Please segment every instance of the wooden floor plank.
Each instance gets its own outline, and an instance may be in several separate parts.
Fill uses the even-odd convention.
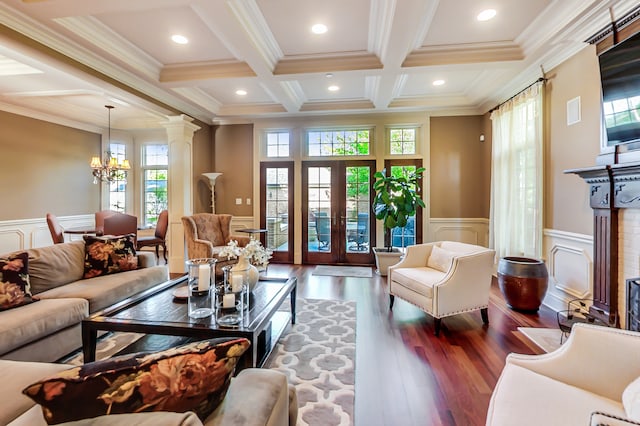
[[[511,310],[505,302],[495,280],[492,286],[489,310],[490,325],[484,325],[478,312],[464,314],[443,319],[443,328],[439,337],[433,335],[434,320],[412,305],[396,298],[393,311],[389,311],[389,300],[386,291],[386,278],[376,274],[371,278],[312,276],[314,266],[271,264],[269,274],[285,275],[294,274],[298,277],[298,298],[352,300],[357,301],[355,422],[357,426],[396,425],[410,426],[453,425],[484,425],[491,393],[502,370],[506,356],[511,352],[530,354],[543,353],[540,349],[517,331],[517,327],[540,327],[557,328],[555,312],[543,306],[537,314],[525,314]]]

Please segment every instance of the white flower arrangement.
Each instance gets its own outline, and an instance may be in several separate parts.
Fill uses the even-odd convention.
[[[245,257],[253,266],[266,268],[269,260],[272,256],[272,250],[267,248],[263,247],[260,241],[253,238],[245,247],[239,247],[237,240],[231,240],[218,254],[219,257],[225,257],[228,259],[235,259],[241,256]]]

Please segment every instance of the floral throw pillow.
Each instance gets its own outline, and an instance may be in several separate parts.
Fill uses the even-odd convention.
[[[36,301],[32,296],[30,286],[28,271],[28,253],[24,252],[15,254],[0,259],[0,310],[6,310]]]
[[[85,235],[85,253],[84,278],[91,278],[130,270],[134,270],[138,268],[138,259],[136,255],[134,233],[116,237],[102,237]]]
[[[150,411],[195,412],[202,421],[216,409],[225,396],[238,360],[251,343],[245,338],[221,338],[196,342],[156,353],[139,353],[120,356],[87,364],[64,371],[26,387],[22,392],[42,406],[44,417],[49,425],[112,414],[133,413]]]

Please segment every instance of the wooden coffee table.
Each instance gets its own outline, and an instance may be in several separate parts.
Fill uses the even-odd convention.
[[[187,338],[204,339],[219,337],[246,337],[251,343],[251,347],[240,360],[238,370],[249,367],[261,367],[290,322],[295,325],[296,293],[297,277],[262,277],[250,296],[250,306],[241,325],[232,328],[219,326],[215,320],[215,315],[201,319],[193,319],[188,316],[186,301],[174,298],[173,293],[175,289],[187,283],[187,275],[179,278],[165,282],[94,314],[82,321],[82,335],[84,362],[90,362],[95,360],[98,331],[110,331],[133,332],[157,335],[182,336]],[[288,295],[290,299],[290,312],[278,310]]]

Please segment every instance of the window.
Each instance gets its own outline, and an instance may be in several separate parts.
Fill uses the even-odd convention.
[[[126,192],[127,184],[125,171],[118,171],[113,181],[109,183],[109,209],[123,213],[125,212],[126,204]],[[126,145],[119,143],[109,143],[109,152],[111,157],[115,158],[120,165],[126,157]]]
[[[390,150],[390,154],[395,155],[399,155],[416,154],[416,128],[391,128],[389,132]]]
[[[353,130],[339,130],[311,131],[307,132],[308,156],[361,156],[370,154],[370,129],[355,129]]]
[[[143,184],[144,191],[143,212],[144,224],[149,225],[156,225],[158,217],[161,211],[167,209],[167,195],[168,155],[168,145],[148,144],[143,147]]]
[[[267,157],[289,157],[289,132],[267,132]]]

